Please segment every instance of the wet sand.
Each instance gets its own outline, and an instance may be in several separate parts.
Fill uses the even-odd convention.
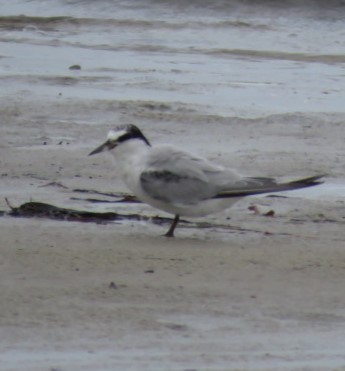
[[[278,197],[251,197],[241,201],[225,212],[179,225],[175,240],[161,237],[168,227],[147,221],[123,221],[106,224],[0,217],[0,368],[7,371],[130,370],[241,370],[289,371],[345,370],[345,310],[345,203],[344,149],[343,28],[339,11],[284,11],[261,7],[258,1],[255,12],[247,7],[221,10],[228,2],[217,1],[212,9],[198,8],[172,19],[162,0],[131,7],[122,2],[102,2],[104,8],[95,5],[92,12],[79,2],[55,2],[56,8],[38,1],[17,1],[8,5],[4,15],[24,12],[33,18],[1,18],[0,79],[6,88],[0,91],[0,210],[9,211],[5,198],[15,207],[31,200],[73,209],[169,216],[142,204],[89,203],[87,195],[74,189],[84,189],[108,192],[126,192],[108,156],[87,157],[88,153],[103,141],[108,130],[117,124],[132,123],[138,125],[153,143],[167,142],[190,150],[226,166],[238,168],[243,174],[273,176],[282,179],[326,173],[324,185],[310,189],[282,194]],[[43,17],[63,15],[71,18],[48,20]],[[247,209],[255,204],[262,213],[258,215]],[[269,210],[274,210],[274,217],[263,216]],[[110,9],[114,19],[105,21]],[[81,70],[68,68],[80,64]],[[175,13],[182,5],[177,0]]]
[[[224,213],[199,220],[211,223],[204,228],[182,223],[173,241],[160,236],[167,228],[147,222],[122,222],[103,225],[98,224],[4,217],[0,218],[1,250],[0,271],[1,293],[1,362],[5,370],[113,370],[166,369],[229,370],[341,370],[345,362],[343,347],[345,317],[344,254],[344,218],[342,146],[344,139],[339,115],[320,115],[296,114],[250,120],[206,116],[202,120],[196,112],[179,110],[175,107],[155,107],[153,102],[125,107],[136,123],[138,110],[147,135],[153,142],[167,141],[190,149],[228,166],[237,166],[249,174],[284,175],[298,176],[328,171],[327,184],[311,190],[286,193],[287,198],[246,198]],[[115,109],[99,102],[87,105],[79,101],[69,101],[64,105],[53,105],[30,102],[8,111],[6,118],[12,125],[1,127],[1,210],[8,210],[5,197],[15,206],[30,200],[46,202],[63,207],[100,211],[137,212],[147,215],[165,215],[144,205],[91,204],[71,190],[78,188],[106,191],[126,191],[118,179],[111,160],[105,156],[88,157],[87,153],[103,139],[109,125],[101,122]],[[256,215],[247,209],[253,203],[264,211],[275,210],[275,218]],[[80,124],[86,117],[102,124]],[[253,132],[260,132],[260,137],[253,137]],[[186,128],[185,122],[196,123]]]

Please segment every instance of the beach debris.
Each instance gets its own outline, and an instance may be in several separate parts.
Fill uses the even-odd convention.
[[[34,201],[27,202],[17,207],[12,206],[6,197],[5,201],[10,210],[9,212],[5,212],[4,215],[15,217],[22,217],[31,218],[29,217],[43,218],[68,221],[81,222],[108,223],[108,222],[128,220],[135,221],[150,221],[155,224],[164,224],[171,223],[172,218],[168,218],[156,216],[148,216],[137,214],[122,214],[114,212],[96,212],[64,208],[41,202],[32,202]]]
[[[254,204],[253,204],[248,207],[248,210],[253,211],[254,215],[260,215],[268,217],[274,217],[275,215],[275,211],[271,209],[267,210],[268,209],[260,205],[260,207]]]
[[[112,289],[118,289],[118,287],[112,280],[109,285],[109,288]]]
[[[71,65],[69,68],[69,70],[81,70],[81,66],[78,64],[74,64],[76,65]]]
[[[134,195],[123,193],[102,192],[93,190],[83,189],[73,189],[73,192],[78,193],[96,194],[97,195],[106,196],[112,198],[113,200],[96,199],[92,198],[83,199],[74,197],[70,198],[73,200],[78,200],[91,202],[95,203],[99,202],[100,203],[106,202],[119,203],[141,203],[141,201],[137,199]],[[113,199],[115,198],[116,200]]]
[[[54,182],[50,182],[43,185],[38,186],[39,188],[48,187],[55,187],[59,188],[68,189],[68,187],[59,182],[58,182],[52,181]]]

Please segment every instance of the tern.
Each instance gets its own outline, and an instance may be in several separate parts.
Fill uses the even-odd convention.
[[[273,178],[263,177],[250,177],[242,176],[234,170],[225,168],[193,154],[170,145],[157,145],[153,146],[136,125],[123,125],[109,131],[106,141],[88,155],[94,155],[108,150],[115,157],[118,171],[128,189],[141,201],[175,216],[171,225],[165,236],[174,237],[174,231],[179,221],[180,216],[193,217],[200,217],[221,211],[231,206],[244,197],[252,195],[293,190],[317,185],[321,183],[320,175],[308,177],[288,182],[278,183]]]

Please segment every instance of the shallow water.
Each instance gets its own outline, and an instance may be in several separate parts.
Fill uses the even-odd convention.
[[[203,113],[228,116],[255,117],[274,113],[297,112],[342,112],[345,95],[344,82],[345,42],[341,2],[321,6],[316,2],[301,6],[292,1],[280,6],[275,6],[266,1],[253,3],[217,1],[210,4],[204,1],[183,2],[179,1],[22,1],[3,4],[0,22],[0,78],[6,87],[0,92],[1,97],[20,96],[24,99],[29,95],[41,99],[70,98],[138,101],[147,100],[168,103],[182,102],[196,108]],[[80,64],[82,70],[69,70],[70,65]]]

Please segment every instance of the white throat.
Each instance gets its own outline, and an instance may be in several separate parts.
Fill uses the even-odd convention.
[[[139,139],[131,139],[122,143],[121,143],[112,150],[110,152],[113,156],[118,174],[122,179],[129,189],[133,192],[137,191],[133,189],[133,185],[138,181],[132,178],[136,178],[145,168],[146,160],[148,151],[151,147],[146,144],[143,140]]]

